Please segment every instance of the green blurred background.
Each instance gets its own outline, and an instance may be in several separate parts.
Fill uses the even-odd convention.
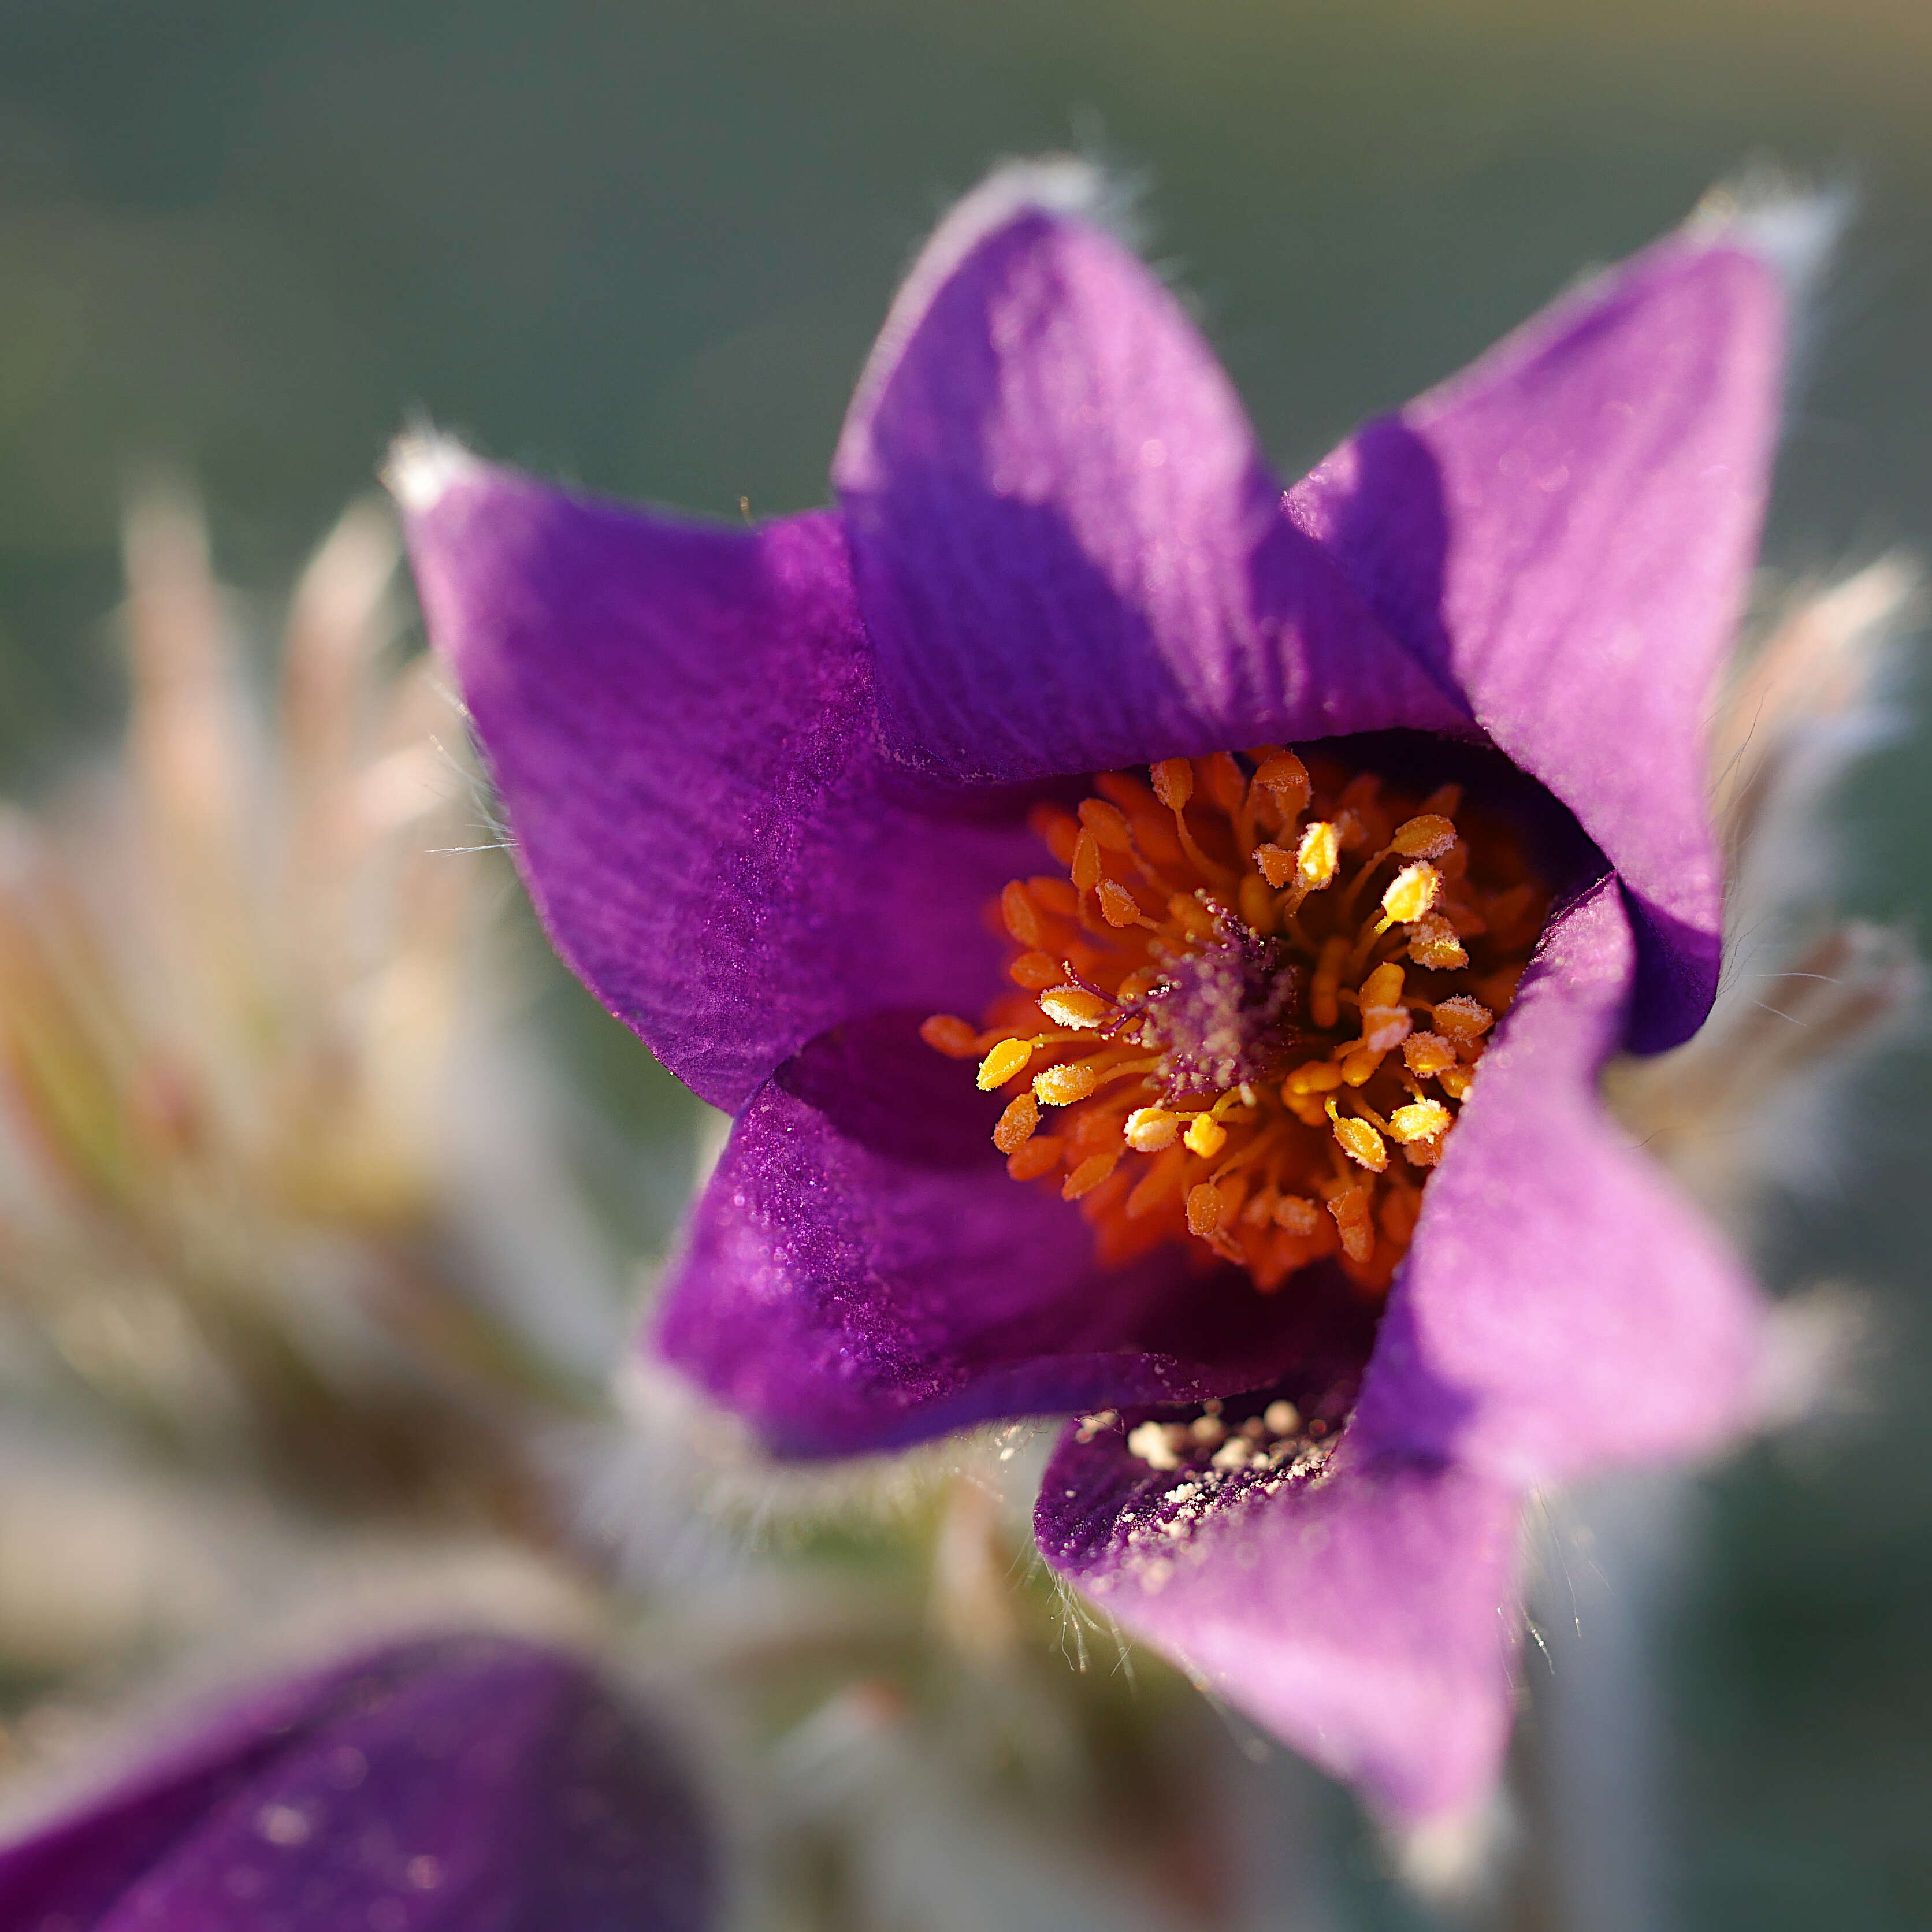
[[[164,461],[199,478],[229,580],[266,590],[284,581],[345,498],[368,487],[389,434],[422,414],[503,456],[619,493],[732,514],[817,502],[844,397],[900,268],[936,212],[998,158],[1074,145],[1142,179],[1154,254],[1190,290],[1280,464],[1292,473],[1349,426],[1456,368],[1588,262],[1622,254],[1680,218],[1710,183],[1756,158],[1858,187],[1863,209],[1818,316],[1781,476],[1768,555],[1787,572],[1837,570],[1902,543],[1932,552],[1932,8],[1922,0],[1635,0],[1616,8],[1496,0],[570,0],[433,5],[424,0],[11,0],[0,13],[0,775],[29,795],[118,716],[116,520],[128,466]],[[1766,1267],[1781,1282],[1849,1273],[1877,1294],[1872,1413],[1820,1440],[1757,1451],[1716,1481],[1716,1559],[1686,1603],[1671,1649],[1672,1791],[1684,1918],[1702,1928],[1932,1924],[1932,1434],[1922,1259],[1930,1234],[1923,1062],[1900,1058],[1819,1166],[1820,1188],[1779,1218]],[[1918,726],[1857,791],[1846,904],[1911,920],[1932,903],[1927,742]],[[599,1021],[592,1055],[645,1114],[664,1094]],[[1402,1909],[1364,1878],[1363,1923]]]

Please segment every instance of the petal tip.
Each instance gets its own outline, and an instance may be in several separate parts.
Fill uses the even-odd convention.
[[[1828,268],[1856,208],[1857,192],[1847,179],[1809,184],[1769,166],[1762,165],[1718,184],[1706,194],[1684,225],[1687,236],[1710,245],[1737,248],[1762,263],[1778,281],[1788,302],[1796,304],[1810,296]]]
[[[418,515],[432,511],[453,486],[481,472],[484,466],[481,460],[456,437],[428,427],[406,433],[394,440],[382,472],[382,482],[406,515]]]

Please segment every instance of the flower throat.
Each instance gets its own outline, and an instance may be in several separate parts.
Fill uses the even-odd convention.
[[[1549,909],[1512,826],[1448,784],[1424,795],[1330,757],[1266,748],[1102,775],[1076,814],[1042,805],[1030,821],[1064,874],[1011,881],[998,912],[1017,950],[1007,969],[1017,991],[996,1000],[979,1028],[953,1015],[928,1018],[922,1036],[943,1054],[980,1059],[978,1085],[1011,1096],[992,1136],[1016,1180],[1052,1184],[1084,1208],[1105,1262],[1124,1262],[1167,1240],[1194,1240],[1271,1292],[1295,1270],[1333,1254],[1362,1291],[1380,1295],[1410,1244],[1425,1185],[1467,1097],[1492,1026],[1508,1006]]]

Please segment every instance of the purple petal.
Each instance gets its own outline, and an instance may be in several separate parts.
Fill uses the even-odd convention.
[[[1613,880],[1605,879],[1552,922],[1426,1191],[1413,1246],[1393,1293],[1353,1428],[1364,1442],[1452,1456],[1525,1485],[1567,1477],[1606,1460],[1664,1458],[1708,1450],[1746,1423],[1761,1337],[1761,1300],[1736,1257],[1646,1154],[1626,1142],[1597,1098],[1598,1070],[1617,1042],[1636,956],[1630,924]]]
[[[1035,1516],[1040,1544],[1048,1562],[1130,1632],[1154,1645],[1202,1683],[1338,1777],[1364,1787],[1385,1810],[1408,1821],[1468,1808],[1487,1791],[1498,1771],[1510,1721],[1510,1666],[1516,1637],[1516,1492],[1472,1471],[1401,1462],[1366,1463],[1346,1442],[1322,1475],[1154,1474],[1111,1432],[1083,1443],[1070,1431],[1047,1468]]]
[[[987,1418],[1082,1411],[1121,1402],[1194,1400],[1270,1380],[1299,1346],[1295,1298],[1259,1295],[1244,1276],[1172,1245],[1122,1269],[1097,1264],[1091,1230],[1076,1209],[1034,1184],[1012,1181],[989,1139],[1000,1100],[974,1090],[970,1066],[944,1060],[918,1040],[910,1017],[883,1016],[826,1037],[783,1070],[741,1115],[701,1202],[657,1321],[655,1346],[724,1405],[747,1418],[778,1453],[807,1455],[885,1449]]]
[[[1204,344],[1145,268],[1103,232],[1066,214],[1081,171],[1046,168],[1006,172],[962,203],[931,241],[890,316],[853,405],[833,467],[892,742],[921,767],[970,780],[1014,780],[1124,766],[1172,754],[1389,727],[1466,725],[1466,712],[1372,619],[1316,547],[1289,524],[1238,398]]]
[[[693,1796],[654,1734],[574,1660],[520,1642],[478,1638],[435,1640],[393,1649],[259,1696],[118,1787],[0,1853],[0,1924],[76,1932],[192,1932],[242,1924],[293,1932],[413,1932],[484,1924],[511,1932],[698,1932],[715,1922],[713,1851]]]
[[[706,1100],[733,1109],[785,1058],[831,1024],[886,1003],[976,1010],[998,980],[998,946],[982,910],[1007,878],[1033,864],[1037,846],[1023,831],[934,818],[890,790],[873,755],[868,667],[852,608],[844,544],[835,520],[818,513],[744,531],[676,524],[552,490],[514,472],[431,452],[426,488],[403,459],[399,488],[431,638],[453,664],[508,811],[520,866],[554,944],[596,994]]]
[[[1778,418],[1784,346],[1783,296],[1768,266],[1738,246],[1681,237],[1667,239],[1533,321],[1455,381],[1358,435],[1291,494],[1292,514],[1326,545],[1390,628],[1468,697],[1476,719],[1501,748],[1568,804],[1632,892],[1646,969],[1630,1042],[1646,1050],[1676,1043],[1701,1023],[1717,982],[1722,879],[1704,802],[1703,729],[1709,684],[1739,616],[1766,494]]]

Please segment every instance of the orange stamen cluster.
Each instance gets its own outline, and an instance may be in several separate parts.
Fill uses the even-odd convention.
[[[1195,1240],[1271,1292],[1299,1268],[1333,1254],[1365,1292],[1384,1292],[1413,1234],[1424,1186],[1453,1130],[1494,1022],[1508,1007],[1549,904],[1510,825],[1445,785],[1424,796],[1329,758],[1266,748],[1102,775],[1076,813],[1042,806],[1031,822],[1064,874],[1010,882],[996,910],[1016,950],[1008,970],[1015,986],[978,1027],[952,1015],[927,1020],[923,1037],[942,1053],[980,1059],[979,1086],[1010,1096],[993,1136],[1016,1180],[1053,1182],[1093,1222],[1102,1259],[1122,1262],[1166,1240]]]

